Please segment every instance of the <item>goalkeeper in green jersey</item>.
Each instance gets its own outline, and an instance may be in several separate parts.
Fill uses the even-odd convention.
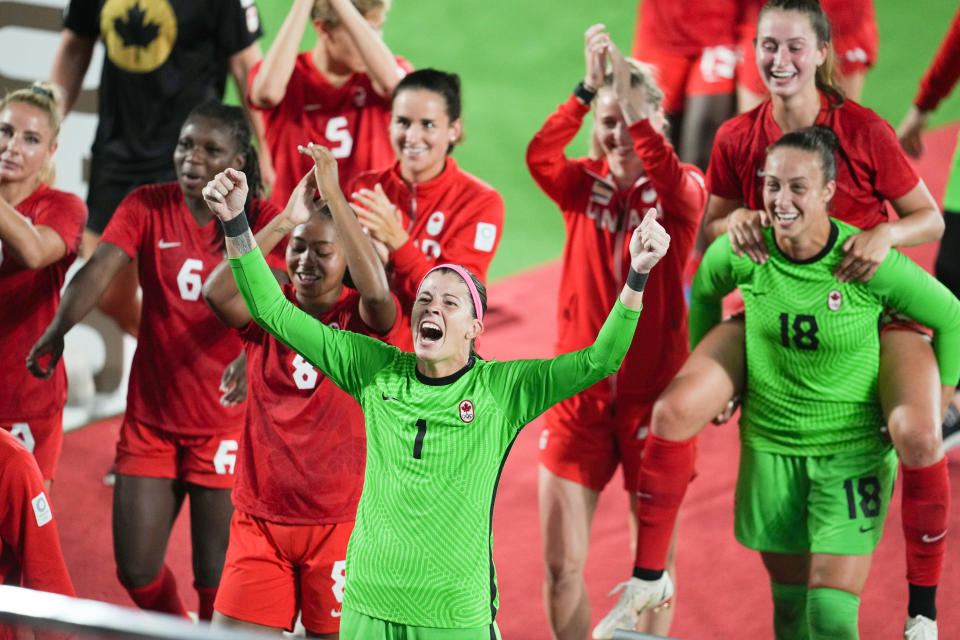
[[[859,229],[828,217],[828,206],[836,187],[836,135],[828,128],[816,126],[786,134],[769,148],[764,169],[763,200],[770,225],[762,231],[770,256],[763,264],[735,254],[724,235],[711,244],[695,277],[691,294],[691,341],[695,345],[721,320],[722,297],[739,286],[745,302],[746,362],[720,358],[724,345],[700,344],[655,404],[639,485],[639,529],[636,567],[614,611],[628,620],[639,611],[660,606],[672,596],[672,582],[663,569],[678,510],[695,465],[694,437],[722,407],[698,412],[692,399],[746,368],[746,384],[740,421],[741,455],[736,494],[735,534],[743,545],[760,551],[772,585],[775,636],[780,639],[856,639],[859,599],[884,522],[896,473],[896,455],[885,433],[877,389],[879,354],[878,322],[885,304],[934,329],[934,346],[943,386],[951,389],[960,376],[960,303],[946,288],[896,250],[891,250],[869,282],[839,282],[833,272],[844,256],[843,243]],[[929,541],[937,543],[946,532]]]
[[[651,208],[630,241],[631,268],[627,281],[593,346],[546,360],[484,361],[474,351],[474,341],[483,331],[485,288],[473,275],[458,265],[440,265],[429,272],[421,282],[410,313],[415,355],[364,336],[328,328],[286,300],[260,253],[242,211],[247,189],[243,173],[229,169],[212,180],[203,191],[209,207],[224,225],[227,249],[238,285],[254,321],[297,352],[360,402],[364,412],[367,437],[367,461],[355,528],[348,545],[340,638],[487,639],[500,636],[494,622],[498,606],[491,528],[494,497],[504,460],[520,429],[552,405],[588,387],[617,370],[633,338],[647,275],[668,249],[669,238]],[[347,206],[338,189],[322,194],[338,200],[329,206]],[[316,169],[324,174],[323,162],[336,162],[324,154]]]

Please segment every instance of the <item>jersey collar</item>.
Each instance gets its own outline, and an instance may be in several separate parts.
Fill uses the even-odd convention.
[[[451,384],[455,382],[472,369],[476,360],[475,356],[471,355],[465,365],[461,369],[454,373],[444,377],[436,378],[429,377],[424,375],[415,367],[416,378],[422,383],[431,386],[443,386]]]

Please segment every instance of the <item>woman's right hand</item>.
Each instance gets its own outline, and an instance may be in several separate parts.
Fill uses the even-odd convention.
[[[222,222],[226,222],[236,217],[242,213],[247,199],[248,187],[245,174],[237,169],[229,168],[215,176],[204,188],[202,192],[204,199],[212,213]]]
[[[31,374],[40,379],[47,379],[52,375],[62,355],[64,347],[64,337],[51,326],[44,332],[31,349],[26,359],[26,365]],[[44,356],[49,356],[49,361],[45,369],[39,362]]]
[[[610,41],[609,35],[604,24],[594,24],[585,31],[585,55],[586,71],[583,83],[586,89],[596,92],[604,85],[605,71],[605,58]]]
[[[762,212],[746,208],[740,207],[730,213],[727,220],[727,229],[733,252],[739,256],[747,255],[750,259],[759,264],[763,264],[770,256],[762,232],[762,228],[768,226],[769,222]]]

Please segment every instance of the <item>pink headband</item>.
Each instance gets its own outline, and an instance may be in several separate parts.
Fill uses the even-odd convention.
[[[473,280],[468,271],[459,265],[448,263],[435,266],[428,271],[421,280],[417,289],[418,291],[427,277],[433,272],[439,269],[449,269],[454,271],[462,278],[471,294],[474,307],[479,321],[483,322],[483,308],[481,304],[479,293]]]

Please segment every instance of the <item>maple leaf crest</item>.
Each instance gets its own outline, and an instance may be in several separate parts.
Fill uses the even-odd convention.
[[[125,20],[120,18],[114,18],[114,28],[117,34],[122,38],[124,47],[136,47],[145,49],[158,37],[160,25],[155,22],[145,22],[146,14],[137,1],[127,12]]]

